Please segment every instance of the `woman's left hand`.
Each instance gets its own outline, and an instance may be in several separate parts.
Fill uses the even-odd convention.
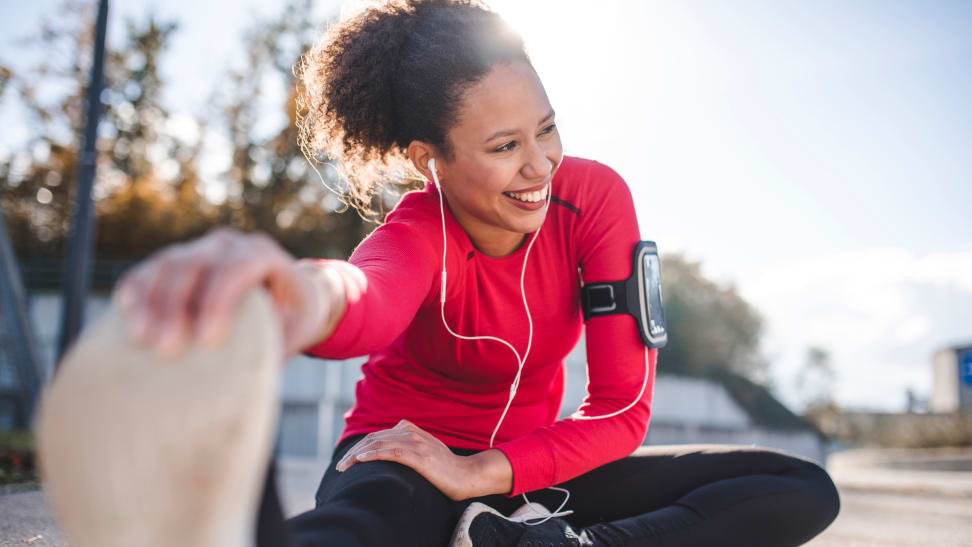
[[[375,460],[393,461],[409,466],[424,477],[452,500],[458,501],[468,498],[467,491],[475,472],[473,462],[469,457],[456,455],[443,443],[432,435],[419,427],[403,419],[393,428],[374,432],[367,435],[354,445],[336,466],[337,471],[342,472],[357,463]]]

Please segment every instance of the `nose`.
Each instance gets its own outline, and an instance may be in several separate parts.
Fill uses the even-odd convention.
[[[555,164],[549,157],[541,143],[534,143],[530,149],[529,154],[521,170],[521,174],[528,180],[540,181],[550,176]]]

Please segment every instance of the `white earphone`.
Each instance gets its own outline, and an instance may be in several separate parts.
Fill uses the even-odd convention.
[[[532,319],[525,294],[524,283],[525,270],[530,251],[540,232],[539,226],[527,247],[521,271],[520,284],[521,294],[529,325],[528,343],[523,356],[508,341],[492,336],[464,336],[453,331],[446,322],[444,311],[444,307],[446,299],[446,231],[443,196],[435,165],[435,158],[430,158],[427,164],[432,175],[439,196],[442,225],[443,249],[440,294],[440,309],[442,322],[448,332],[455,337],[464,340],[491,340],[499,342],[507,347],[513,352],[518,364],[518,370],[510,389],[510,397],[496,426],[490,438],[489,446],[492,448],[495,436],[516,394],[524,364],[532,346],[533,328]],[[645,378],[641,391],[632,403],[620,410],[601,416],[586,416],[575,413],[570,418],[588,420],[608,418],[624,412],[634,406],[641,398],[646,387],[649,374],[648,357],[648,348],[645,347]],[[568,501],[570,494],[566,489],[553,486],[547,488],[564,492],[566,496],[564,500],[555,511],[536,523],[524,522],[529,525],[538,525],[552,518],[572,514],[573,510],[561,511]],[[530,504],[524,492],[523,499]]]
[[[441,188],[438,179],[435,167],[435,158],[430,158],[427,164],[429,169],[432,173],[434,182],[436,184],[437,188]]]

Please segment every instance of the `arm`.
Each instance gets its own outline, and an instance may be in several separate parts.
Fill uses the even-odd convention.
[[[357,247],[348,261],[319,259],[304,259],[310,266],[327,271],[333,280],[321,282],[332,285],[328,290],[340,292],[346,306],[339,317],[331,317],[320,331],[322,335],[317,342],[304,350],[305,354],[317,357],[339,359],[369,354],[387,347],[405,330],[422,304],[433,292],[437,295],[442,256],[441,236],[437,229],[437,210],[413,205],[420,196],[406,196],[398,208]],[[457,271],[458,265],[450,262],[450,270]],[[456,259],[450,254],[451,261]]]
[[[606,463],[625,457],[642,443],[649,423],[657,350],[646,352],[633,318],[625,314],[592,318],[586,325],[588,369],[588,395],[577,412],[585,416],[600,416],[612,413],[629,405],[645,387],[637,403],[625,412],[609,418],[591,420],[567,418],[537,429],[529,435],[500,444],[496,447],[505,453],[513,467],[513,486],[509,496],[542,488],[568,480]],[[581,208],[584,212],[572,235],[577,243],[577,254],[585,281],[618,280],[631,274],[631,250],[640,237],[632,199],[626,184],[616,173],[603,165],[593,164],[584,186],[587,190]]]

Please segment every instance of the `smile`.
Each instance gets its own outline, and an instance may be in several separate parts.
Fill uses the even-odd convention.
[[[523,202],[534,203],[542,201],[547,198],[549,190],[549,185],[545,185],[539,190],[528,192],[517,193],[513,192],[503,192],[504,195]]]

